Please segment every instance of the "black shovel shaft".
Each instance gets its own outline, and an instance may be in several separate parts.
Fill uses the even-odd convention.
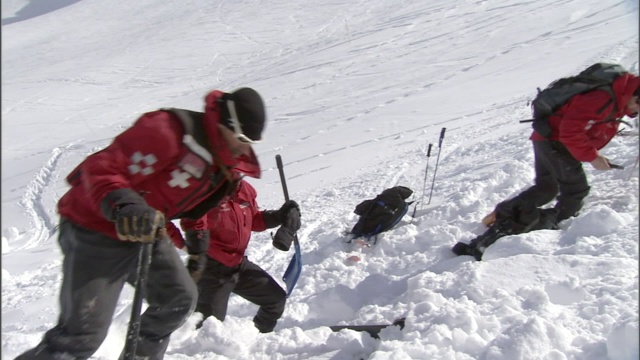
[[[289,195],[286,183],[286,181],[284,173],[283,164],[281,156],[278,153],[276,156],[276,161],[279,172],[281,182],[283,190],[285,201],[289,201]],[[294,234],[294,243],[298,245],[298,239],[297,234],[298,233]]]
[[[289,201],[289,196],[284,173],[282,159],[280,155],[276,155],[276,161],[279,172],[281,182],[285,199],[285,201]]]
[[[126,341],[124,351],[124,360],[133,360],[135,355],[138,340],[141,318],[141,310],[143,298],[143,293],[146,286],[150,264],[152,256],[152,251],[153,243],[145,243],[140,246],[137,269],[137,275],[134,295],[130,319],[128,327]]]

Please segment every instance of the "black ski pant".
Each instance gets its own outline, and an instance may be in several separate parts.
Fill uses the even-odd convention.
[[[240,265],[233,267],[228,267],[208,256],[205,270],[198,284],[199,296],[196,311],[203,313],[203,322],[208,316],[213,316],[223,322],[227,312],[228,301],[232,292],[259,306],[259,309],[253,320],[256,327],[262,332],[271,332],[284,311],[286,299],[286,293],[278,283],[264,270],[245,257]]]
[[[590,188],[581,162],[575,159],[569,152],[563,144],[558,141],[533,141],[535,168],[535,184],[507,202],[527,202],[537,207],[542,206],[552,201],[558,194],[555,208],[557,212],[556,222],[559,222],[576,215],[583,205],[583,199],[588,195]]]
[[[78,226],[65,219],[61,219],[59,231],[59,242],[64,258],[62,266],[63,276],[60,294],[60,313],[57,325],[45,333],[44,338],[38,346],[19,356],[16,360],[87,359],[100,347],[106,336],[124,283],[134,284],[137,276],[137,263],[141,243],[120,241]],[[163,358],[171,333],[180,327],[196,307],[197,288],[176,251],[168,239],[161,239],[153,245],[152,257],[144,297],[149,305],[141,317],[139,336],[136,355],[148,360],[159,360]]]

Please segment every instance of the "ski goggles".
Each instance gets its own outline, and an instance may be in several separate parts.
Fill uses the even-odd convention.
[[[234,137],[239,141],[246,144],[256,144],[262,142],[259,140],[252,140],[242,132],[242,128],[237,116],[235,105],[233,100],[226,100],[226,104],[229,112],[229,121],[231,126],[233,127]]]

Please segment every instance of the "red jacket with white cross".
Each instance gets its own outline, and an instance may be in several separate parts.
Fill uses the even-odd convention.
[[[103,199],[116,190],[129,189],[140,195],[148,205],[164,213],[167,219],[180,218],[204,201],[215,202],[214,198],[221,193],[228,182],[222,174],[218,165],[214,163],[212,153],[196,143],[191,136],[186,136],[180,120],[170,112],[160,110],[143,114],[130,128],[118,135],[108,147],[89,156],[66,177],[72,188],[58,201],[58,210],[61,216],[81,226],[107,235],[117,239],[114,223],[105,217]],[[255,154],[234,158],[219,131],[220,109],[217,101],[224,93],[215,89],[205,97],[204,126],[211,149],[230,170],[237,177],[239,167],[245,175],[260,178],[260,168]],[[202,217],[186,221],[191,229],[207,228],[206,218]]]

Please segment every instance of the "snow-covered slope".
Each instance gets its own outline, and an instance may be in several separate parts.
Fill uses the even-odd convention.
[[[453,257],[449,249],[456,241],[471,239],[484,230],[478,221],[499,201],[530,185],[533,175],[529,125],[517,123],[530,115],[527,103],[537,88],[598,61],[618,62],[638,74],[638,2],[629,1],[396,1],[223,1],[89,0],[46,1],[2,0],[2,358],[12,358],[35,344],[57,319],[61,256],[56,243],[56,200],[68,189],[63,177],[87,155],[104,147],[143,112],[166,106],[200,109],[206,91],[250,86],[262,92],[270,112],[264,143],[255,146],[264,171],[262,180],[252,180],[264,208],[278,207],[284,200],[274,157],[282,154],[290,195],[302,205],[303,225],[299,234],[305,267],[274,334],[258,334],[251,321],[257,307],[233,296],[225,323],[210,318],[199,332],[193,329],[197,315],[173,335],[166,359],[624,359],[638,359],[638,168],[632,168],[638,154],[638,137],[616,137],[603,152],[627,169],[600,173],[585,165],[592,189],[581,215],[563,223],[561,231],[540,231],[501,239],[488,249],[483,262]],[[414,200],[428,199],[437,158],[438,166],[430,204],[420,203],[414,219],[407,215],[397,228],[383,235],[377,248],[359,250],[343,246],[341,233],[355,224],[354,206],[390,186],[403,185],[414,189]],[[121,353],[133,291],[124,289],[108,337],[94,359],[114,359]],[[268,233],[256,234],[247,255],[279,280],[292,254],[273,249]],[[384,329],[380,341],[352,331],[330,332],[329,324],[388,322],[407,316],[405,329]],[[346,257],[357,254],[363,258],[357,266],[345,262]],[[436,145],[442,127],[447,129],[441,148]],[[435,145],[430,158],[425,157],[428,143]]]

